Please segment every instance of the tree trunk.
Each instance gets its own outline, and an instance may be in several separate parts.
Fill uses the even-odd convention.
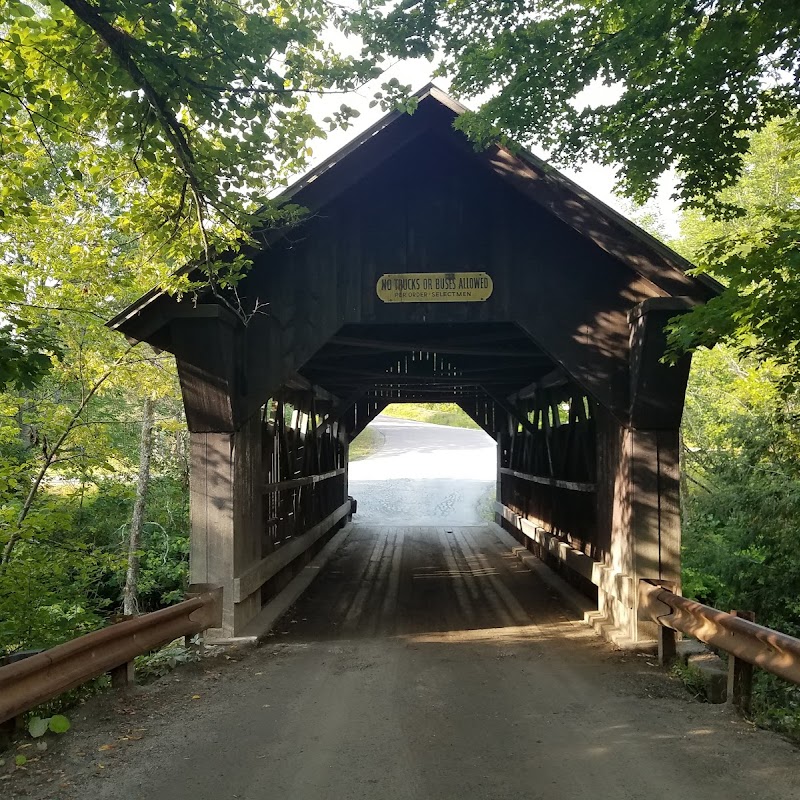
[[[147,496],[150,480],[150,465],[153,443],[153,400],[148,396],[143,403],[139,473],[135,499],[130,528],[128,546],[128,564],[123,597],[123,614],[134,615],[138,614],[138,602],[139,552]]]

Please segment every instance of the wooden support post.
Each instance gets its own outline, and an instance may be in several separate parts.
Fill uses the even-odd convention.
[[[257,593],[234,603],[233,581],[261,559],[263,542],[263,491],[261,422],[259,415],[255,415],[236,433],[191,433],[191,471],[190,484],[191,544],[190,563],[191,583],[208,583],[223,586],[223,625],[217,637],[236,637],[261,609],[261,594]],[[289,474],[290,465],[287,461],[283,475]],[[285,456],[284,443],[281,441],[281,456]]]
[[[664,667],[670,667],[677,659],[677,632],[660,624],[658,632],[658,656],[659,664]]]
[[[598,434],[597,515],[601,549],[605,547],[609,555],[607,566],[624,578],[600,587],[600,609],[616,630],[633,643],[653,643],[659,639],[659,625],[649,620],[639,619],[637,586],[641,578],[673,582],[674,592],[680,594],[680,544],[681,540],[678,467],[679,439],[677,430],[642,431],[622,426],[605,411],[597,416]],[[602,526],[607,526],[611,537],[604,542]]]
[[[135,684],[135,669],[134,662],[130,661],[110,671],[112,687],[116,689],[123,689]]]
[[[743,714],[749,714],[751,708],[753,671],[755,667],[729,653],[728,670],[727,701],[737,707]],[[755,623],[755,613],[750,611],[732,610],[730,614],[736,616]]]
[[[24,715],[20,715],[0,723],[0,749],[7,747],[17,735],[21,734],[25,729]]]

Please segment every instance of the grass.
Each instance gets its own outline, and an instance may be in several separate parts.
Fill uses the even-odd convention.
[[[456,403],[426,404],[396,403],[388,406],[382,413],[388,416],[454,427],[477,429],[479,427]]]
[[[373,454],[378,447],[382,444],[383,435],[376,429],[369,426],[351,442],[349,452],[349,461],[351,462],[367,458]]]
[[[678,660],[670,669],[671,674],[682,682],[687,690],[693,695],[695,699],[703,702],[707,702],[706,685],[701,672],[688,664]]]

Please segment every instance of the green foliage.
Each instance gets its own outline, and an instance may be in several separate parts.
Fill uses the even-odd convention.
[[[396,403],[388,406],[383,413],[389,416],[454,427],[473,428],[480,427],[455,403]]]
[[[39,738],[45,735],[48,729],[48,720],[37,716],[33,716],[29,720],[27,725],[28,731],[32,738]]]
[[[379,431],[375,427],[368,426],[350,443],[349,452],[349,461],[352,462],[364,459],[370,456],[378,449],[382,442],[382,437]]]
[[[38,716],[34,716],[29,719],[27,725],[28,731],[32,738],[39,738],[45,735],[48,731],[58,734],[66,733],[72,725],[66,716],[60,714],[56,714],[48,718],[42,718]]]
[[[800,742],[800,687],[790,685],[775,676],[757,670],[754,679],[754,687],[752,713],[755,721],[759,724],[779,731],[795,740]]]
[[[304,166],[313,152],[309,141],[327,134],[308,111],[312,96],[350,92],[381,73],[375,59],[345,56],[329,43],[329,27],[343,24],[347,13],[321,0],[290,0],[279,5],[259,0],[243,3],[226,0],[157,0],[144,4],[128,0],[104,4],[82,0],[43,0],[34,4],[13,0],[0,7],[0,134],[4,155],[0,191],[0,233],[26,219],[35,222],[38,211],[31,199],[44,195],[59,203],[73,200],[104,209],[111,235],[145,246],[163,283],[178,268],[191,261],[204,269],[200,284],[219,293],[235,284],[249,266],[249,255],[238,251],[243,244],[259,245],[252,231],[294,222],[300,209],[268,201],[271,192]],[[385,108],[408,105],[407,89],[390,80],[376,100]],[[321,122],[330,130],[349,127],[358,112],[346,104]],[[168,281],[171,288],[182,292],[197,286],[185,273]],[[232,257],[215,257],[225,250]]]
[[[454,92],[469,97],[489,96],[477,112],[465,115],[458,123],[479,145],[501,134],[524,144],[534,141],[549,149],[557,161],[568,164],[590,160],[621,167],[621,187],[626,195],[641,203],[654,193],[659,176],[673,166],[679,173],[678,193],[685,204],[706,203],[719,208],[718,192],[733,184],[741,171],[750,133],[760,130],[770,119],[795,114],[800,103],[800,16],[792,4],[726,0],[717,3],[644,0],[623,3],[606,0],[495,3],[456,0],[403,3],[363,0],[361,14],[354,22],[373,52],[437,58],[439,72],[451,77]],[[612,88],[613,99],[591,103],[591,90],[601,84]]]
[[[46,527],[37,519],[37,535],[20,543],[14,558],[0,579],[3,590],[0,594],[0,652],[30,648],[46,648],[102,626],[103,614],[110,602],[98,589],[105,574],[122,569],[121,557],[95,546],[94,542],[74,536],[69,512],[55,514],[59,522],[44,518],[53,525]]]
[[[706,683],[700,670],[696,669],[678,660],[670,669],[671,674],[682,682],[688,691],[697,699],[703,701],[707,701],[706,687]]]
[[[6,88],[0,97],[1,124],[9,162],[9,181],[4,184],[2,198],[6,216],[25,212],[31,180],[38,178],[31,160],[46,154],[58,167],[54,183],[68,191],[87,176],[115,179],[120,167],[135,167],[145,190],[164,205],[162,210],[182,212],[179,201],[188,180],[209,206],[238,216],[245,200],[260,204],[266,188],[303,163],[309,138],[321,132],[307,111],[308,93],[352,88],[377,72],[370,63],[339,56],[320,36],[331,20],[326,3],[296,2],[277,6],[258,1],[245,4],[222,2],[139,3],[122,0],[111,4],[43,2],[32,14],[30,6],[17,1],[6,3],[0,17],[0,81]],[[344,112],[343,124],[353,116]]]
[[[745,213],[737,219],[724,221],[695,211],[684,215],[679,247],[705,271],[720,279],[727,286],[722,295],[683,317],[673,328],[672,343],[677,349],[689,349],[699,344],[708,345],[720,340],[736,344],[743,352],[764,360],[774,360],[792,368],[784,377],[789,384],[795,380],[794,372],[800,363],[800,323],[796,310],[800,300],[800,129],[797,124],[773,122],[753,138],[741,181],[720,195],[721,202],[740,208]]]
[[[694,357],[683,427],[684,510],[683,531],[683,594],[724,610],[737,609],[755,611],[757,622],[800,637],[800,559],[797,552],[797,531],[800,518],[800,393],[785,390],[784,369],[771,365],[759,365],[752,359],[737,359],[735,351],[721,347],[698,351]],[[800,736],[800,694],[796,688],[768,675],[759,675],[755,688],[753,710],[755,720],[795,736]]]
[[[779,391],[780,370],[757,369],[755,363],[736,361],[728,350],[721,349],[696,353],[684,423],[684,467],[688,479],[684,542],[684,592],[723,609],[738,608],[755,611],[759,622],[794,635],[800,634],[800,561],[797,557],[796,532],[800,511],[800,446],[797,423],[800,418],[800,396]]]
[[[36,385],[50,370],[52,358],[61,355],[57,337],[46,321],[35,321],[16,314],[12,310],[14,305],[24,301],[24,292],[19,280],[9,275],[3,275],[0,271],[0,305],[6,309],[3,321],[0,325],[0,389],[11,387],[22,389],[29,389]]]
[[[48,721],[48,727],[51,732],[58,734],[62,734],[68,731],[71,726],[69,719],[63,715],[58,714],[51,717]]]
[[[104,626],[109,615],[119,611],[127,557],[125,531],[133,503],[134,485],[128,481],[104,480],[95,487],[72,486],[60,492],[48,490],[45,504],[53,509],[50,515],[37,515],[37,534],[21,542],[0,582],[0,652],[29,648],[46,648]],[[142,542],[140,598],[143,611],[153,610],[183,599],[188,582],[188,500],[183,481],[157,476],[153,483]]]
[[[186,648],[183,639],[178,639],[154,652],[138,656],[135,660],[136,675],[145,680],[157,678],[167,674],[181,664],[191,663],[199,661],[201,656],[198,650],[194,648]]]

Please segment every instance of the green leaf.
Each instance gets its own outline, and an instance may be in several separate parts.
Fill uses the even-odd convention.
[[[43,719],[35,715],[28,723],[28,733],[34,738],[38,738],[44,735],[48,729],[48,719]]]
[[[56,734],[62,734],[68,731],[71,726],[69,719],[63,715],[57,714],[50,718],[49,723],[49,729]]]
[[[16,766],[24,766],[27,762],[27,757],[21,754],[15,757],[15,762]]]

